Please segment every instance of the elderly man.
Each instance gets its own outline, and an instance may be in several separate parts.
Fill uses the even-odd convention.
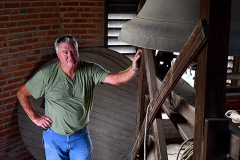
[[[141,51],[139,50],[135,55],[132,65],[125,71],[117,73],[110,73],[97,64],[79,60],[78,44],[74,37],[70,36],[62,36],[56,40],[55,45],[57,56],[60,61],[42,69],[20,88],[17,94],[17,96],[23,108],[31,120],[38,126],[44,128],[43,135],[43,143],[45,148],[46,160],[87,160],[91,159],[92,151],[92,145],[89,134],[87,124],[89,120],[89,115],[93,100],[93,90],[96,85],[101,82],[116,85],[127,83],[136,75],[139,68],[139,60],[141,57]],[[44,95],[45,97],[45,115],[40,116],[34,111],[29,97],[39,98]]]

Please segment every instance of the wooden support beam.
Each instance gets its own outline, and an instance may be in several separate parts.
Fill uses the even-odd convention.
[[[147,82],[146,77],[144,57],[145,55],[143,54],[142,56],[140,68],[139,78],[138,95],[137,103],[136,120],[135,138],[135,140],[137,139],[137,135],[138,135],[142,124],[145,116],[145,110],[144,112],[145,104],[145,93],[147,89]]]
[[[157,88],[156,75],[154,63],[152,52],[152,50],[148,49],[144,49],[144,53],[143,51],[145,64],[146,71],[146,75],[148,84],[148,89],[150,98],[150,102],[152,100],[156,92],[157,92]]]
[[[164,132],[163,124],[163,120],[160,118],[155,118],[154,122],[153,123],[154,136],[157,150],[157,157],[155,157],[159,160],[166,160],[168,159],[167,152],[165,137]]]
[[[149,95],[150,101],[154,100],[153,99],[153,96],[156,94],[157,90],[156,74],[155,70],[153,57],[152,50],[148,49],[144,49],[144,53],[143,51],[145,64],[147,78]],[[159,115],[158,113],[158,119],[155,125],[153,125],[154,131],[155,144],[156,143],[157,143],[156,147],[157,147],[156,149],[158,153],[156,158],[160,160],[167,160],[167,151],[164,132],[164,127],[162,122],[161,111]]]
[[[196,92],[195,118],[194,139],[194,153],[193,160],[203,160],[203,147],[205,139],[204,136],[204,128],[205,118],[223,118],[225,111],[225,101],[226,97],[225,93],[226,89],[226,78],[227,70],[228,54],[229,32],[230,20],[231,0],[200,0],[200,19],[206,19],[210,30],[208,38],[208,43],[198,58],[196,76],[195,80]],[[219,146],[216,143],[215,146]]]
[[[179,133],[184,140],[192,139],[194,136],[194,128],[189,125],[189,124],[181,114],[177,112],[175,112],[172,110],[170,109],[172,108],[170,104],[169,104],[166,100],[162,106],[163,111],[167,114],[169,118],[175,127],[179,132]]]
[[[195,116],[194,118],[195,112],[194,106],[195,102],[195,99],[194,100],[193,97],[195,98],[195,93],[195,89],[190,86],[182,79],[180,79],[177,85],[176,85],[171,93],[171,99],[167,98],[164,104],[167,103],[169,103],[169,110],[170,108],[174,111],[179,112],[193,127],[195,124]],[[162,83],[160,79],[157,78],[157,83],[158,87],[160,87]]]
[[[160,88],[155,95],[153,100],[149,103],[149,112],[150,110],[148,122],[147,120],[146,122],[146,118],[145,118],[139,134],[132,151],[132,155],[131,159],[136,159],[138,153],[143,141],[145,127],[145,123],[147,123],[149,127],[150,125],[153,121],[157,113],[166,99],[169,94],[176,84],[193,59],[195,59],[200,52],[203,47],[205,46],[207,39],[205,31],[207,30],[206,26],[203,21],[199,21],[199,22],[195,28],[188,41],[187,42],[184,46],[180,54],[177,58],[175,62],[165,77]]]
[[[230,137],[229,130],[229,120],[225,119],[209,118],[210,119],[206,119],[205,121],[204,138],[205,136],[204,151],[203,160],[221,160],[226,158],[226,155],[227,149],[229,145],[229,135]]]

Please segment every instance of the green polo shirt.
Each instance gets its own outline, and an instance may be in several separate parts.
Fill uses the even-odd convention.
[[[80,130],[87,124],[89,120],[89,116],[93,101],[93,92],[96,84],[103,82],[109,72],[104,69],[100,66],[96,64],[80,60],[78,64],[78,68],[72,80],[65,74],[60,66],[60,62],[59,61],[47,67],[42,69],[33,76],[26,84],[27,88],[34,98],[45,96],[45,115],[53,121],[51,129],[57,133],[63,135],[70,135]]]

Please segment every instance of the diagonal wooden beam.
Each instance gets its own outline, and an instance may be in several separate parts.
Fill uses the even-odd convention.
[[[193,32],[188,40],[184,46],[180,54],[177,58],[175,62],[166,75],[159,89],[156,93],[153,100],[148,104],[149,110],[148,120],[147,122],[145,118],[141,128],[132,151],[132,155],[131,159],[136,159],[143,142],[144,133],[145,127],[145,123],[147,123],[148,125],[147,131],[155,118],[155,116],[170,93],[182,75],[194,58],[196,58],[207,41],[207,37],[205,31],[206,33],[207,27],[205,21],[199,21]]]

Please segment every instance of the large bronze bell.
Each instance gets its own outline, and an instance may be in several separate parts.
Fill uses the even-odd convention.
[[[119,36],[119,40],[131,44],[135,46],[152,49],[164,51],[177,52],[181,51],[182,48],[199,20],[200,8],[200,0],[147,0],[145,4],[142,9],[136,17],[124,24]]]
[[[119,40],[135,46],[157,50],[173,52],[180,52],[182,48],[192,32],[195,26],[200,19],[200,0],[147,0],[145,4],[142,9],[136,17],[124,24],[119,36]],[[229,56],[240,56],[240,0],[232,0],[231,17],[230,27],[229,48]]]

